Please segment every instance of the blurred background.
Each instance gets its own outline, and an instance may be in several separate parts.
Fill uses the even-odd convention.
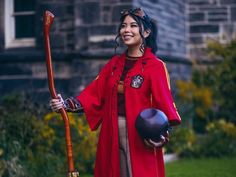
[[[95,78],[101,68],[115,53],[114,46],[114,40],[119,22],[120,11],[134,7],[141,7],[153,18],[157,21],[158,33],[157,41],[158,45],[157,56],[166,62],[170,76],[173,95],[178,109],[183,121],[182,125],[175,128],[171,135],[171,142],[164,148],[166,163],[166,169],[167,177],[212,177],[230,177],[236,174],[235,166],[236,162],[236,113],[235,109],[236,95],[236,0],[0,0],[0,141],[0,177],[65,176],[67,169],[63,122],[59,115],[50,111],[49,106],[50,98],[47,81],[43,39],[43,14],[45,10],[50,10],[55,16],[50,35],[56,89],[64,98],[77,95],[82,91],[87,84]],[[91,177],[93,172],[97,138],[99,131],[91,133],[83,115],[69,114],[73,141],[75,163],[83,177]],[[117,51],[118,54],[123,50],[122,46]]]

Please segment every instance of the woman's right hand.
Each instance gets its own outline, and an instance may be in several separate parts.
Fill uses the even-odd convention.
[[[144,139],[144,143],[149,147],[156,148],[161,148],[169,142],[169,131],[166,131],[163,135],[162,134],[160,138],[162,139],[158,142],[156,142],[150,139]]]
[[[50,101],[50,105],[51,109],[55,112],[59,112],[60,109],[64,107],[64,101],[62,97],[61,98],[61,94],[58,94],[58,98],[56,99],[51,99]]]

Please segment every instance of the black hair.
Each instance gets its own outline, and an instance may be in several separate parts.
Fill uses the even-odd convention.
[[[148,22],[149,24],[147,25],[143,18],[139,18],[141,17],[134,15],[136,14],[129,13],[129,14],[121,16],[120,20],[120,24],[118,28],[118,33],[115,39],[116,46],[115,47],[115,52],[119,45],[120,33],[120,29],[121,31],[122,24],[124,20],[128,15],[132,17],[137,23],[139,27],[139,32],[141,36],[142,40],[142,43],[140,47],[140,51],[143,53],[146,47],[150,47],[152,52],[155,54],[156,53],[158,49],[156,39],[157,41],[157,27],[156,22],[152,19],[147,19],[149,20]],[[147,30],[150,30],[150,33],[148,37],[144,38],[143,33],[143,32]]]

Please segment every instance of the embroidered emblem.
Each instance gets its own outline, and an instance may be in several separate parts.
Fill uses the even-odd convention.
[[[144,78],[140,75],[135,75],[137,76],[133,76],[132,79],[131,83],[131,87],[136,88],[140,88],[144,80]]]

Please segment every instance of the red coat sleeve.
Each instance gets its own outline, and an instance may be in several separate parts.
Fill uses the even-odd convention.
[[[94,80],[81,92],[79,96],[76,97],[82,105],[85,113],[85,115],[91,129],[92,130],[96,130],[99,126],[102,121],[102,115],[104,103],[104,88],[107,75],[108,77],[109,67],[109,63],[107,63],[102,69],[98,76],[97,76],[95,80]]]
[[[165,63],[160,60],[157,61],[159,61],[156,67],[155,68],[153,73],[151,73],[151,84],[152,98],[152,102],[153,106],[159,109],[165,113],[168,118],[171,125],[177,125],[181,123],[181,119],[177,111],[171,92],[169,77],[167,69],[165,65]]]

